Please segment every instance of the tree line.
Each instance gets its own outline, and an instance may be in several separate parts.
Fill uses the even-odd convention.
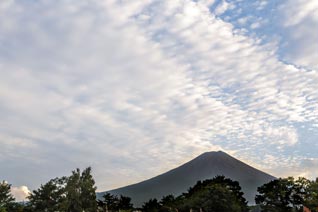
[[[29,200],[25,203],[20,203],[14,202],[14,199],[10,192],[11,185],[3,181],[0,185],[0,212],[85,212],[97,212],[96,195],[96,189],[95,182],[91,174],[91,168],[89,167],[80,172],[80,169],[73,170],[71,176],[52,179],[45,184],[40,186],[40,188],[31,192],[27,198]]]
[[[54,178],[30,193],[25,203],[17,203],[10,192],[11,185],[4,181],[0,182],[0,212],[130,212],[134,211],[151,212],[225,212],[240,212],[255,211],[278,212],[292,212],[303,211],[305,207],[314,212],[318,212],[318,178],[313,181],[303,178],[294,179],[293,177],[275,179],[261,186],[257,189],[258,193],[255,198],[256,206],[248,206],[247,202],[241,189],[239,183],[223,176],[217,176],[212,179],[197,182],[194,186],[189,188],[186,192],[178,196],[169,195],[165,196],[160,200],[155,199],[151,199],[146,202],[139,208],[135,208],[130,197],[113,195],[108,193],[104,194],[102,198],[98,200],[96,198],[96,189],[95,182],[92,176],[90,166],[81,172],[79,168],[73,171],[69,177]]]

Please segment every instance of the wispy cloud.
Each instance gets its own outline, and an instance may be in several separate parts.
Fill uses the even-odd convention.
[[[254,38],[259,40],[260,42],[270,44],[271,48],[277,48],[277,54],[282,61],[312,70],[317,70],[318,66],[317,59],[318,45],[316,41],[318,36],[317,30],[313,30],[318,27],[318,20],[317,16],[318,10],[318,6],[317,1],[313,0],[279,1],[272,0],[256,1],[241,1],[229,0],[226,5],[231,5],[230,8],[222,6],[225,4],[221,1],[215,1],[211,8],[213,13],[217,14],[220,18],[233,24],[235,28],[239,29],[243,33]],[[218,8],[224,8],[221,13],[218,12]]]

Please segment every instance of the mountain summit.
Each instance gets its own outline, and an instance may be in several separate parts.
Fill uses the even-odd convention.
[[[143,202],[153,198],[161,199],[163,196],[171,194],[175,195],[179,195],[195,184],[199,180],[210,179],[218,175],[223,175],[226,177],[239,182],[245,195],[244,196],[249,202],[249,204],[254,204],[254,198],[258,187],[274,179],[274,177],[250,166],[221,151],[215,152],[207,152],[202,154],[190,161],[178,167],[156,177],[143,181],[139,183],[108,191],[109,193],[117,195],[122,195],[131,197],[135,206],[141,206]],[[98,194],[100,197],[104,192]]]

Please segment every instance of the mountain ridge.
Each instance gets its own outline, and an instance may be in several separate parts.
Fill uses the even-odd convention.
[[[255,197],[257,187],[275,178],[275,177],[257,169],[237,159],[222,151],[212,151],[210,152],[206,152],[200,155],[184,164],[177,167],[166,172],[138,183],[133,184],[108,191],[107,192],[116,195],[122,195],[131,197],[134,205],[139,206],[144,202],[151,198],[161,199],[163,196],[171,194],[175,195],[179,195],[195,184],[199,180],[203,180],[212,178],[218,175],[223,175],[234,180],[239,181],[246,198],[250,204],[254,202],[254,195]],[[105,192],[101,192],[97,195],[100,197]]]

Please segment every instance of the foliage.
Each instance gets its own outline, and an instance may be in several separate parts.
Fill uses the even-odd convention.
[[[45,211],[50,212],[59,211],[62,207],[62,205],[65,200],[65,194],[64,196],[65,190],[66,178],[64,177],[62,178],[56,178],[51,180],[45,184],[41,185],[39,189],[35,190],[30,194],[28,198],[29,200],[29,207],[32,211],[36,212],[40,212]]]
[[[169,195],[165,196],[161,199],[160,204],[162,208],[162,210],[169,211],[167,212],[175,211],[174,208],[176,208],[178,204],[176,198],[172,195]]]
[[[190,211],[202,211],[217,212],[224,211],[239,212],[243,212],[248,211],[247,202],[244,197],[238,182],[229,179],[222,176],[218,176],[210,180],[199,181],[185,193],[175,198],[173,195],[164,196],[159,203],[156,199],[151,199],[142,206],[142,211],[147,212],[164,212],[177,211],[181,212]]]
[[[187,192],[175,197],[171,195],[164,196],[159,202],[157,199],[151,199],[143,204],[141,210],[145,212],[186,212],[190,211],[197,212],[205,211],[212,212],[228,211],[235,212],[255,211],[278,212],[293,212],[302,211],[304,205],[314,212],[318,212],[318,178],[314,181],[310,181],[305,178],[298,178],[296,181],[293,177],[276,179],[259,187],[255,200],[258,205],[253,207],[247,207],[247,202],[243,196],[239,183],[223,176],[218,176],[212,179],[197,182],[194,186],[189,188]],[[28,197],[29,201],[26,205],[14,202],[14,198],[10,192],[11,185],[4,181],[0,182],[0,212],[54,212],[58,211],[69,212],[94,212],[98,211],[105,212],[132,212],[134,208],[130,197],[122,196],[117,196],[107,193],[104,195],[102,200],[96,201],[96,189],[95,182],[92,176],[90,166],[81,172],[80,169],[75,169],[69,177],[56,178],[49,181],[38,189],[33,191]]]
[[[307,188],[307,192],[306,192],[304,205],[309,208],[312,212],[318,212],[318,178],[315,179],[317,180],[310,182]]]
[[[80,194],[80,200],[82,204],[82,211],[89,212],[96,212],[97,208],[96,199],[96,191],[97,187],[95,186],[95,182],[91,174],[91,167],[89,167],[84,170],[83,170],[82,174],[80,178],[80,189],[81,187]]]
[[[188,193],[183,194],[184,198],[183,210],[191,209],[195,211],[211,211],[209,212],[228,211],[239,212],[248,211],[247,206],[247,202],[243,195],[244,193],[242,192],[238,182],[224,177],[225,176],[218,176],[212,179],[203,181],[198,181],[196,185],[188,190]]]
[[[96,195],[96,189],[95,182],[91,174],[91,169],[92,168],[88,167],[81,173],[79,168],[73,171],[71,176],[67,178],[67,183],[65,189],[65,197],[64,207],[67,212],[83,212],[81,211],[90,212],[96,212],[97,208]]]
[[[192,204],[193,204],[191,208],[193,208],[199,211],[201,209],[205,211],[216,211],[214,212],[221,211],[228,211],[239,212],[243,211],[240,205],[235,196],[229,189],[219,184],[214,184],[203,190],[195,195],[192,199]]]
[[[118,202],[118,209],[120,210],[129,211],[133,209],[133,204],[131,202],[131,198],[129,197],[123,196],[121,194]]]
[[[309,182],[306,178],[300,178],[296,181],[291,177],[285,179],[280,178],[267,183],[257,189],[259,193],[255,198],[256,204],[260,204],[262,211],[275,212],[302,211],[303,204],[305,200],[306,193]]]
[[[106,209],[105,211],[116,211],[118,208],[118,201],[119,201],[117,197],[118,196],[113,195],[109,193],[107,193],[103,195],[103,200],[101,202],[102,207]]]
[[[109,193],[107,193],[103,195],[103,199],[98,201],[99,205],[99,207],[104,209],[104,211],[112,212],[113,211],[132,211],[133,209],[133,204],[131,203],[131,199],[130,197],[122,196],[121,194],[119,198],[116,196]]]
[[[147,212],[159,212],[161,208],[161,206],[156,198],[152,199],[151,199],[143,204],[142,207],[142,211]]]
[[[41,212],[45,211],[50,212],[60,211],[73,212],[96,212],[97,208],[96,195],[96,189],[94,180],[91,174],[91,169],[92,168],[88,167],[81,173],[79,169],[74,170],[71,176],[67,177],[57,178],[51,180],[47,183],[43,185],[37,190],[33,191],[28,198],[29,200],[28,206],[25,208],[34,212]]]
[[[72,175],[68,178],[67,183],[65,190],[66,193],[65,208],[67,212],[81,212],[82,210],[80,199],[81,191],[81,187],[80,189],[81,184],[80,180],[81,174],[79,169],[75,169],[77,170],[72,171]]]
[[[3,181],[1,182],[0,183],[0,211],[2,212],[6,212],[11,207],[14,202],[15,199],[14,198],[10,192],[11,192],[11,185],[4,181]]]

